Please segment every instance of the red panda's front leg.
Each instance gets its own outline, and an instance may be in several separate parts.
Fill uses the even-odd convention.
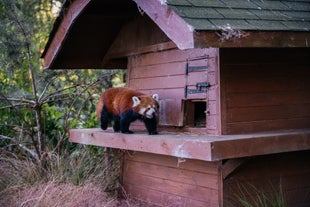
[[[143,121],[145,125],[146,129],[147,128],[149,135],[154,135],[158,134],[157,129],[157,120],[155,116],[154,117],[150,119],[148,118],[144,118]]]
[[[128,112],[123,114],[121,114],[120,119],[120,128],[121,132],[127,134],[131,134],[135,132],[129,130],[130,123],[136,120],[137,119],[136,115],[137,116],[135,112],[131,111]]]

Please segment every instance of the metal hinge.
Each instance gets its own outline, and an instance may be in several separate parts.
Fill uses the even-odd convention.
[[[187,76],[189,72],[197,71],[201,70],[205,70],[209,68],[206,66],[189,66],[187,62],[186,69],[186,74]]]
[[[209,82],[198,82],[200,83],[196,83],[196,89],[188,89],[188,86],[185,86],[185,98],[187,98],[187,95],[190,94],[203,93],[207,92],[207,89],[211,86]]]

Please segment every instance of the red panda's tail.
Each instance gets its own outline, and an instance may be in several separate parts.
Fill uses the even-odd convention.
[[[99,120],[100,120],[101,116],[101,114],[103,107],[104,103],[104,99],[103,94],[102,94],[97,105],[96,110],[96,114]]]

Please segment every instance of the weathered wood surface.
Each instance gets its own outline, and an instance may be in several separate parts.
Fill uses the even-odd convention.
[[[255,48],[262,48],[267,47],[272,48],[276,48],[283,47],[281,48],[292,47],[309,47],[308,38],[309,40],[309,32],[274,31],[247,31],[246,36],[238,38],[232,38],[221,42],[219,35],[218,36],[219,31],[200,31],[194,33],[194,42],[195,48],[204,47],[232,48],[250,48],[248,47]]]
[[[151,136],[146,134],[146,132],[142,132],[130,135],[118,133],[114,133],[110,130],[106,131],[99,129],[71,129],[69,141],[83,144],[94,145],[134,151],[146,152],[183,158],[194,159],[208,161],[214,161],[232,158],[236,158],[285,152],[306,150],[310,150],[310,129],[290,130],[273,132],[257,133],[237,135],[223,135],[219,136],[199,135],[183,133],[175,134],[163,131],[159,131],[160,135]]]
[[[161,29],[178,47],[180,49],[186,49],[193,48],[194,46],[193,32],[194,32],[193,28],[188,24],[177,14],[176,14],[174,10],[170,8],[165,4],[160,1],[152,1],[134,0],[137,4]]]
[[[140,16],[134,18],[126,24],[122,26],[121,30],[115,38],[111,46],[105,55],[102,61],[103,66],[112,59],[122,58],[133,55],[154,52],[159,52],[157,51],[172,49],[177,47],[155,23],[146,15],[142,16],[138,15]]]
[[[151,202],[160,206],[169,206],[200,207],[210,206],[215,207],[219,206],[219,186],[220,180],[219,171],[221,162],[207,162],[185,159],[187,160],[181,160],[175,157],[137,152],[129,152],[125,154],[123,172],[123,185],[130,195]]]
[[[310,69],[310,49],[241,49],[227,50],[223,49],[220,53],[221,57],[221,76],[222,120],[222,127],[223,134],[231,134],[248,133],[262,131],[301,128],[310,128]]]
[[[186,99],[208,99],[207,106],[208,113],[206,125],[206,130],[208,134],[220,134],[220,117],[219,80],[218,57],[218,49],[210,49],[195,49],[183,51],[175,49],[173,49],[138,55],[138,54],[129,57],[128,68],[128,76],[127,83],[128,87],[136,88],[149,94],[158,93],[161,101],[160,112],[160,119],[159,124],[165,126],[183,126],[184,122],[182,102],[185,98],[184,90],[186,85],[190,88],[195,88],[197,82],[210,82],[211,86],[208,91],[208,93],[189,94]],[[202,66],[207,67],[207,70],[200,70],[191,72],[186,75],[186,67],[187,63],[193,66]]]

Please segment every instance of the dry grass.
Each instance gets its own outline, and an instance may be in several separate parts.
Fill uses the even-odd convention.
[[[99,185],[91,183],[80,186],[69,183],[58,183],[54,181],[49,182],[37,183],[31,186],[21,188],[19,185],[8,188],[1,192],[0,193],[0,206],[3,207],[78,207],[76,206],[83,207],[158,207],[157,205],[145,202],[132,198],[128,197],[125,199],[121,199],[113,195],[106,193]]]
[[[29,159],[21,159],[15,156],[7,156],[0,153],[0,206],[3,207],[100,207],[151,207],[157,206],[133,199],[126,195],[125,199],[118,199],[117,191],[120,187],[118,181],[120,166],[120,158],[112,153],[110,153],[109,162],[104,165],[104,157],[101,151],[94,153],[94,149],[90,150],[86,148],[81,149],[77,152],[67,156],[60,156],[56,154],[50,155],[47,167],[47,175],[43,179],[36,165]]]
[[[87,184],[82,186],[78,186],[70,183],[65,183],[59,184],[55,182],[49,182],[45,183],[38,183],[34,185],[21,189],[20,186],[13,186],[2,193],[0,204],[0,206],[7,207],[47,207],[51,206],[58,207],[72,207],[76,206],[85,207],[114,207],[118,206],[119,202],[114,198],[107,195],[100,187],[93,184]]]

